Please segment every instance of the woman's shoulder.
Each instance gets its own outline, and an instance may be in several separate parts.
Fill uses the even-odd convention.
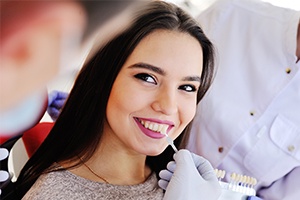
[[[155,174],[156,173],[152,173],[145,182],[137,185],[124,186],[108,184],[97,182],[92,181],[76,175],[67,170],[61,170],[44,174],[39,177],[35,183],[25,195],[22,200],[41,200],[39,199],[48,200],[60,200],[75,199],[79,200],[94,199],[113,199],[117,198],[121,196],[124,199],[163,199],[163,194],[162,189],[159,188],[157,184],[157,178]]]
[[[37,200],[41,199],[45,200],[49,199],[53,200],[54,199],[86,199],[87,197],[82,195],[84,194],[82,186],[81,188],[77,187],[86,183],[80,183],[81,180],[75,175],[66,170],[62,170],[60,171],[55,171],[51,172],[41,175],[30,189],[23,198],[25,200]]]

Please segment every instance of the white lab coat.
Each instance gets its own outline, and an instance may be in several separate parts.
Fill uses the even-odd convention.
[[[275,200],[293,200],[300,199],[300,62],[296,63],[296,39],[300,13],[292,10],[277,7],[254,0],[219,0],[211,7],[201,13],[197,18],[204,31],[214,44],[216,48],[217,70],[213,85],[199,105],[194,122],[188,147],[192,151],[209,159],[214,167],[225,170],[228,174],[234,172],[254,177],[258,180],[257,189],[259,195],[265,199]]]

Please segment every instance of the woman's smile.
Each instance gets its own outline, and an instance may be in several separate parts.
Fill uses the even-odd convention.
[[[149,137],[156,139],[159,139],[165,137],[162,133],[168,133],[174,126],[172,122],[164,122],[160,120],[149,119],[143,118],[134,118],[138,126],[143,133]]]

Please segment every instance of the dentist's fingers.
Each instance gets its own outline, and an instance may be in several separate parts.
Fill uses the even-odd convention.
[[[167,181],[160,179],[158,182],[159,187],[163,189],[163,190],[167,190],[166,189],[169,183],[169,181]]]
[[[1,170],[0,171],[0,182],[2,182],[6,181],[9,177],[9,173],[5,171]]]
[[[172,172],[174,172],[176,167],[176,165],[175,161],[170,161],[167,165],[167,169]]]
[[[214,169],[210,163],[209,161],[204,158],[200,156],[194,155],[196,154],[191,153],[192,156],[197,169],[198,169],[198,171],[205,181],[206,179],[207,181],[216,179],[216,177]]]
[[[8,157],[9,153],[7,149],[3,148],[0,148],[0,160],[3,160]]]
[[[167,168],[168,169],[162,170],[161,170],[159,174],[160,180],[159,179],[158,184],[162,189],[166,190],[166,189],[173,174],[174,169],[175,171],[176,165],[174,161],[172,161],[168,163]]]
[[[169,181],[171,178],[173,174],[173,173],[167,170],[161,170],[159,174],[159,176],[161,179]]]

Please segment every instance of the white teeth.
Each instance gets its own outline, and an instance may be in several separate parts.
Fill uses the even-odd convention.
[[[153,130],[153,128],[154,124],[152,123],[150,123],[148,129]]]
[[[150,122],[146,121],[144,123],[144,127],[146,128],[150,128],[149,127]]]
[[[169,125],[164,124],[160,124],[147,121],[140,120],[141,124],[146,128],[156,132],[158,132],[162,134],[166,133],[169,126]]]
[[[153,126],[152,130],[157,131],[159,126],[158,124],[154,123]]]

